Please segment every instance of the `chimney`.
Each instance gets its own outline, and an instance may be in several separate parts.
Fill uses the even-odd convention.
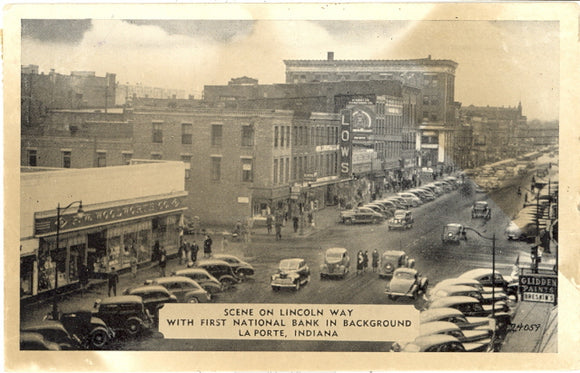
[[[330,51],[328,52],[327,53],[327,60],[329,61],[333,61],[334,59],[334,52]]]

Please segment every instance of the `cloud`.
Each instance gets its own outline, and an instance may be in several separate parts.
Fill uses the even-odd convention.
[[[75,43],[81,41],[83,38],[85,33],[91,29],[92,23],[90,19],[80,20],[32,19],[23,19],[21,24],[22,28],[22,37],[26,38],[30,38],[42,41],[47,41],[59,43]]]

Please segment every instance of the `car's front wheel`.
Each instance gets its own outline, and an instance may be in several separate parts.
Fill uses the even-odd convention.
[[[141,323],[139,320],[135,319],[131,319],[127,321],[126,331],[127,329],[128,334],[132,336],[136,336],[140,334],[141,330]]]
[[[89,341],[88,339],[90,349],[100,349],[104,348],[109,341],[109,335],[107,331],[105,329],[101,328],[96,328],[91,332],[89,336]]]
[[[189,299],[188,302],[189,303],[199,303],[199,300],[195,297],[193,297]]]
[[[280,287],[276,286],[272,286],[272,290],[276,292],[278,292],[280,289]]]

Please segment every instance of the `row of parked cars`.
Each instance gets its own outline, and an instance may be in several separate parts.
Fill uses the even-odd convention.
[[[498,351],[504,338],[512,316],[510,305],[515,301],[517,292],[517,282],[512,280],[510,276],[504,276],[487,268],[478,268],[466,272],[456,278],[447,279],[440,282],[427,293],[425,297],[426,302],[423,310],[420,314],[420,323],[419,336],[412,341],[403,341],[392,344],[391,351],[397,352],[489,352]]]
[[[459,180],[454,177],[450,176],[438,181],[437,181],[411,189],[383,199],[376,200],[350,210],[342,211],[340,215],[340,222],[345,224],[364,223],[370,223],[379,224],[387,220],[389,229],[409,229],[413,227],[414,221],[412,214],[408,209],[419,206],[434,200],[442,195],[458,188],[459,186]]]
[[[136,337],[145,334],[153,329],[158,323],[159,310],[167,303],[201,303],[210,302],[216,294],[229,289],[255,273],[253,266],[234,255],[218,254],[210,258],[199,261],[195,267],[176,271],[170,276],[145,280],[143,285],[135,286],[124,290],[122,295],[96,300],[93,310],[81,310],[74,312],[48,316],[44,321],[22,327],[20,338],[22,350],[94,350],[105,349],[116,338]]]

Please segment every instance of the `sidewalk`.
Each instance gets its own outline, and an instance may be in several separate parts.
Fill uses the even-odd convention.
[[[502,346],[501,352],[542,352],[553,353],[557,352],[557,328],[558,324],[557,315],[557,307],[549,303],[520,302],[515,310],[515,315],[511,322],[513,329],[507,335],[505,341]],[[535,326],[539,324],[539,329]]]

